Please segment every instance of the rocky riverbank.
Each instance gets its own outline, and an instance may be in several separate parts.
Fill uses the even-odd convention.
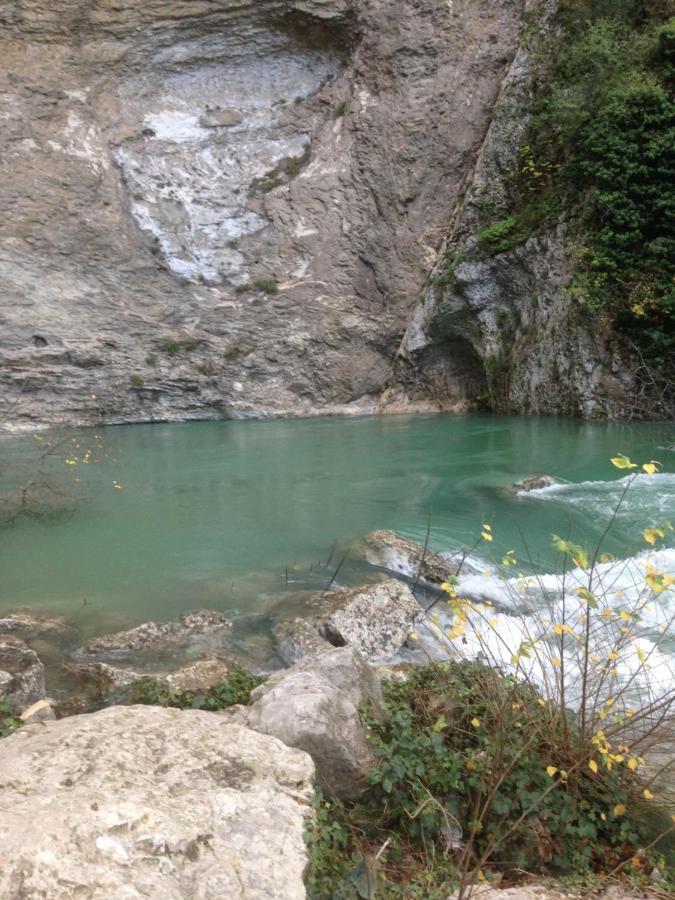
[[[389,877],[370,856],[382,836],[382,809],[411,787],[422,777],[431,801],[458,758],[474,766],[493,751],[491,730],[482,738],[481,726],[494,712],[489,695],[506,690],[514,718],[507,731],[518,741],[525,707],[531,704],[529,728],[542,735],[539,753],[550,754],[550,721],[525,687],[515,696],[512,680],[481,664],[455,662],[436,677],[434,667],[409,665],[428,662],[428,649],[419,650],[419,632],[438,627],[434,607],[439,596],[453,601],[456,572],[466,561],[437,555],[391,532],[373,532],[352,547],[352,554],[372,564],[375,581],[358,588],[337,587],[305,597],[302,616],[290,615],[283,601],[275,609],[276,670],[253,676],[243,670],[232,639],[234,622],[215,610],[197,610],[165,623],[151,622],[81,642],[77,629],[60,618],[19,611],[0,617],[0,727],[11,734],[0,743],[0,896],[13,900],[83,897],[240,898],[305,898],[329,897],[328,887]],[[441,807],[443,860],[428,878],[445,885],[472,841]],[[536,886],[497,891],[500,869],[491,874],[494,900],[557,896]],[[418,883],[423,869],[408,870],[394,853],[392,877]],[[391,829],[396,841],[410,841],[411,807]],[[51,682],[57,650],[69,681]],[[540,848],[555,839],[543,819],[538,838]],[[655,866],[655,887],[639,896],[658,898],[663,875]],[[439,755],[447,754],[449,770],[432,770]],[[331,857],[334,835],[342,835],[339,854]],[[462,798],[468,769],[453,789]],[[311,802],[316,789],[326,801],[320,808]],[[429,722],[409,730],[419,714]],[[448,897],[448,891],[413,896]],[[541,478],[516,488],[536,488]]]

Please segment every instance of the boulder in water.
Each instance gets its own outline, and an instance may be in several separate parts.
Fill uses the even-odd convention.
[[[367,587],[339,589],[317,595],[311,602],[319,633],[335,646],[350,645],[369,662],[387,659],[398,652],[423,615],[423,611],[406,584],[391,578]]]
[[[518,482],[507,488],[508,492],[514,494],[526,493],[532,491],[552,486],[559,483],[556,479],[549,475],[543,474],[526,478]]]
[[[176,620],[166,623],[146,622],[132,629],[98,637],[88,641],[76,655],[81,658],[116,659],[134,659],[139,657],[149,657],[159,659],[165,655],[175,656],[176,652],[189,650],[194,647],[204,649],[215,649],[222,646],[232,629],[232,621],[219,612],[211,610],[199,610],[183,614]]]
[[[0,895],[7,900],[66,900],[75,896],[94,898],[157,898],[173,900],[196,897],[211,900],[239,897],[256,900],[305,900],[303,877],[308,862],[303,837],[305,817],[309,812],[314,768],[309,755],[209,712],[138,706],[118,707],[44,724],[26,726],[0,742]]]
[[[451,575],[456,574],[456,566],[451,562],[413,541],[387,530],[377,530],[369,533],[355,545],[352,552],[369,563],[403,575],[411,579],[416,579],[419,573],[421,579],[432,584],[440,584],[448,580]]]
[[[272,676],[252,693],[250,707],[239,709],[235,715],[249,727],[276,737],[289,746],[304,750],[311,755],[316,766],[318,784],[329,794],[345,799],[356,797],[362,791],[365,777],[376,764],[359,716],[359,706],[367,702],[379,703],[381,696],[379,680],[376,673],[349,647],[327,651]]]
[[[295,618],[280,622],[274,627],[273,632],[276,643],[277,653],[286,664],[291,666],[303,659],[313,657],[326,650],[331,648],[331,644],[322,637],[314,625],[302,618]]]

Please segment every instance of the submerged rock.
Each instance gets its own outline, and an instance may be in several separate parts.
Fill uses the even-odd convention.
[[[164,900],[243,898],[254,900],[303,900],[307,854],[302,835],[312,791],[313,763],[307,754],[208,712],[139,707],[116,707],[96,713],[24,728],[0,742],[0,895],[7,900],[66,900],[75,896],[94,898],[160,898]]]
[[[347,588],[319,594],[312,600],[319,632],[331,643],[338,646],[350,645],[368,661],[382,660],[392,656],[398,652],[424,613],[405,583],[390,579],[365,588]]]
[[[38,656],[22,639],[9,635],[0,636],[0,697],[4,696],[16,709],[17,713],[45,697],[45,680],[44,667]]]
[[[252,693],[250,707],[239,710],[237,714],[246,725],[258,731],[275,736],[289,746],[304,750],[311,755],[316,766],[318,784],[329,794],[346,799],[356,797],[362,791],[364,778],[376,764],[359,716],[358,707],[367,702],[378,703],[382,697],[377,675],[352,648],[345,647],[328,651],[272,676]]]
[[[13,611],[0,616],[0,635],[11,634],[23,640],[41,639],[56,644],[74,643],[77,639],[78,633],[76,629],[66,623],[62,617],[55,617],[35,614],[25,611]]]
[[[183,614],[176,620],[166,623],[146,622],[132,629],[98,637],[89,641],[76,655],[82,658],[133,658],[141,655],[159,658],[168,653],[172,654],[181,649],[187,649],[196,644],[204,649],[222,646],[225,639],[231,631],[233,622],[220,612],[209,610],[199,610]]]
[[[276,644],[277,653],[286,664],[291,666],[303,659],[313,657],[326,650],[331,648],[331,644],[322,637],[314,625],[301,617],[280,622],[272,629]]]
[[[453,563],[413,541],[387,530],[379,530],[368,533],[355,547],[354,552],[372,565],[379,566],[413,579],[419,574],[421,579],[432,584],[439,584],[445,581],[456,572],[456,567]]]

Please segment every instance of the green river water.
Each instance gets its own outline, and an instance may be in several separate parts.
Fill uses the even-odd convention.
[[[153,618],[166,620],[187,609],[206,607],[243,614],[264,611],[276,597],[295,587],[319,587],[328,582],[341,555],[340,546],[373,529],[391,529],[422,542],[431,513],[431,546],[442,551],[472,543],[484,521],[492,524],[495,541],[481,550],[497,553],[513,546],[552,570],[558,564],[550,548],[550,534],[572,532],[591,541],[602,532],[621,489],[621,473],[610,465],[609,457],[621,451],[640,461],[659,459],[664,472],[652,479],[642,475],[630,492],[607,547],[624,557],[645,548],[640,531],[675,512],[673,429],[663,424],[618,425],[477,415],[210,422],[113,427],[73,432],[46,466],[48,476],[70,500],[68,514],[44,519],[21,519],[0,529],[0,611],[29,606],[90,622],[90,632],[130,625]],[[0,443],[0,495],[23,480],[41,443],[31,436],[7,438]],[[499,488],[543,471],[573,484],[534,496],[510,496]],[[343,583],[358,578],[347,564],[337,579]]]

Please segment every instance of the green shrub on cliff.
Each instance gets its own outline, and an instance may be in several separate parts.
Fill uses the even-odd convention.
[[[675,354],[675,196],[672,189],[675,178],[675,104],[673,96],[673,74],[675,70],[675,19],[666,18],[673,10],[672,3],[641,0],[562,0],[552,44],[540,58],[535,58],[535,91],[527,137],[509,185],[513,205],[506,219],[488,225],[477,238],[489,252],[501,253],[551,225],[564,211],[576,222],[581,238],[577,253],[577,273],[572,289],[589,313],[600,316],[640,350],[649,366],[664,368]]]

